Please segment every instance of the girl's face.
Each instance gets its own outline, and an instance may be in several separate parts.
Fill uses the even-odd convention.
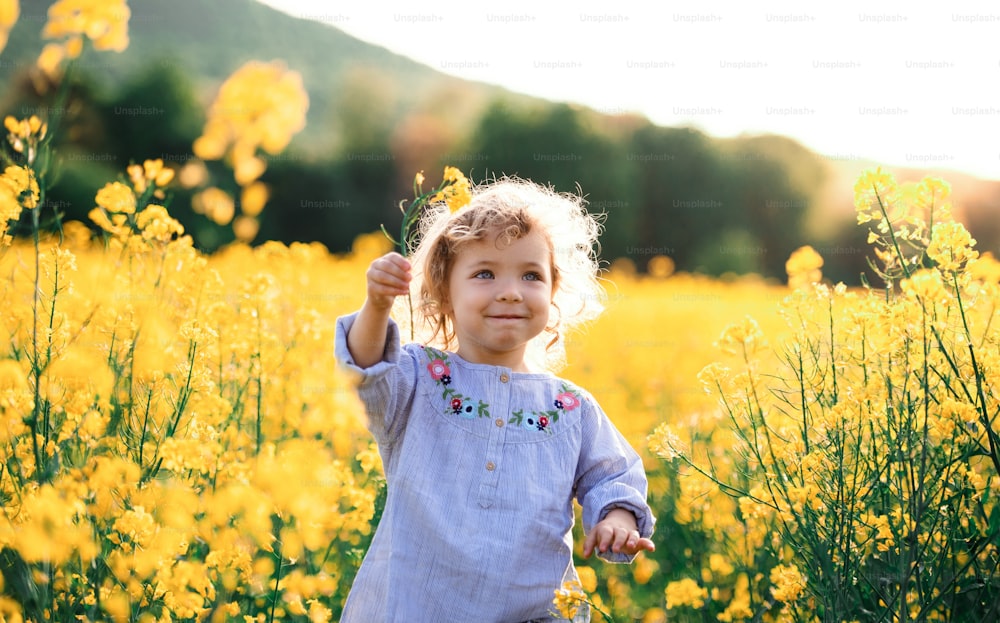
[[[497,240],[497,232],[491,232],[482,239],[467,243],[460,248],[454,261],[448,282],[448,300],[444,311],[451,317],[459,347],[456,353],[467,361],[508,367],[516,371],[527,371],[524,356],[528,342],[543,331],[547,324],[553,295],[551,254],[546,237],[535,228],[523,237],[506,243]]]

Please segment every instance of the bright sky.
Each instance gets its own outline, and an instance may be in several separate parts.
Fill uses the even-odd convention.
[[[873,159],[883,164],[962,171],[1000,181],[1000,8],[994,0],[961,0],[929,2],[839,0],[831,3],[719,0],[641,0],[554,2],[514,0],[486,5],[451,0],[331,2],[312,0],[260,0],[289,13],[323,22],[448,74],[503,86],[511,90],[556,101],[576,102],[610,114],[636,110],[662,126],[693,125],[713,136],[725,137],[769,131],[790,136],[830,159]]]

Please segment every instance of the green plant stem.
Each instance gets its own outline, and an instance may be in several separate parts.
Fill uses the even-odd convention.
[[[147,392],[147,397],[146,408],[143,417],[143,421],[140,436],[139,443],[138,464],[141,469],[143,465],[144,450],[146,439],[148,423],[150,418],[151,404],[153,397],[153,387],[150,385]]]
[[[46,471],[44,457],[44,447],[40,448],[38,440],[39,432],[38,428],[42,410],[41,381],[42,372],[48,363],[43,366],[40,362],[39,349],[38,322],[38,311],[41,296],[40,291],[40,252],[39,219],[38,209],[31,210],[35,268],[32,307],[32,374],[34,378],[33,389],[34,397],[32,410],[31,425],[32,444],[35,460],[35,477],[39,484],[46,482]]]
[[[53,286],[49,311],[48,323],[49,337],[47,340],[46,357],[46,366],[51,364],[53,356],[52,346],[53,346],[52,336],[54,333],[56,302],[59,290],[59,266],[58,259],[54,259],[53,266]],[[51,411],[46,400],[46,407],[44,410],[44,422],[43,426],[44,436],[44,448],[48,447],[50,441],[51,427],[51,422],[50,417]]]
[[[262,384],[263,366],[261,334],[261,310],[257,305],[255,314],[257,321],[257,351],[254,356],[257,362],[257,372],[255,380],[257,388],[256,397],[256,439],[255,454],[259,455],[263,440],[262,419],[263,415],[262,410]]]
[[[594,604],[591,600],[588,599],[584,601],[591,607],[599,613],[608,623],[615,623],[614,618],[607,612],[603,609]]]
[[[397,245],[402,256],[408,257],[414,245],[414,237],[413,227],[419,222],[420,210],[430,198],[440,193],[454,182],[445,180],[435,189],[426,193],[420,193],[420,187],[414,179],[413,189],[415,197],[404,211],[400,227],[399,239],[395,240],[390,236],[384,226],[381,226],[381,230],[393,243]],[[415,340],[414,309],[411,292],[406,294],[409,317],[410,341]]]
[[[900,248],[894,232],[885,206],[876,188],[873,183],[873,188],[875,191],[875,196],[878,201],[880,209],[887,226],[892,244],[900,261],[904,275],[908,278],[911,276],[906,260]]]
[[[277,543],[277,549],[276,553],[277,563],[274,576],[274,592],[272,596],[268,621],[269,623],[273,623],[278,600],[282,566],[281,542],[280,539]]]

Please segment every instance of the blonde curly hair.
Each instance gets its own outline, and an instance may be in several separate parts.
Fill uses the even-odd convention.
[[[447,350],[456,350],[457,344],[452,318],[443,310],[442,303],[448,300],[448,283],[456,257],[466,243],[481,240],[489,234],[498,233],[501,239],[516,240],[536,229],[544,234],[551,252],[553,287],[549,326],[529,343],[526,358],[530,367],[554,372],[565,366],[565,332],[597,317],[604,309],[606,294],[600,282],[599,249],[600,217],[589,213],[581,196],[558,191],[511,175],[472,186],[472,198],[468,205],[453,213],[444,202],[428,206],[422,215],[418,229],[418,243],[411,253],[413,279],[411,285],[413,336],[416,341]],[[395,316],[404,326],[409,324],[410,310],[397,307]]]

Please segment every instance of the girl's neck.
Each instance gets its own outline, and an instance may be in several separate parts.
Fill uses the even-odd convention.
[[[461,358],[469,363],[509,368],[512,372],[527,373],[533,372],[525,360],[524,352],[498,353],[486,354],[464,349],[460,345],[455,353]]]

